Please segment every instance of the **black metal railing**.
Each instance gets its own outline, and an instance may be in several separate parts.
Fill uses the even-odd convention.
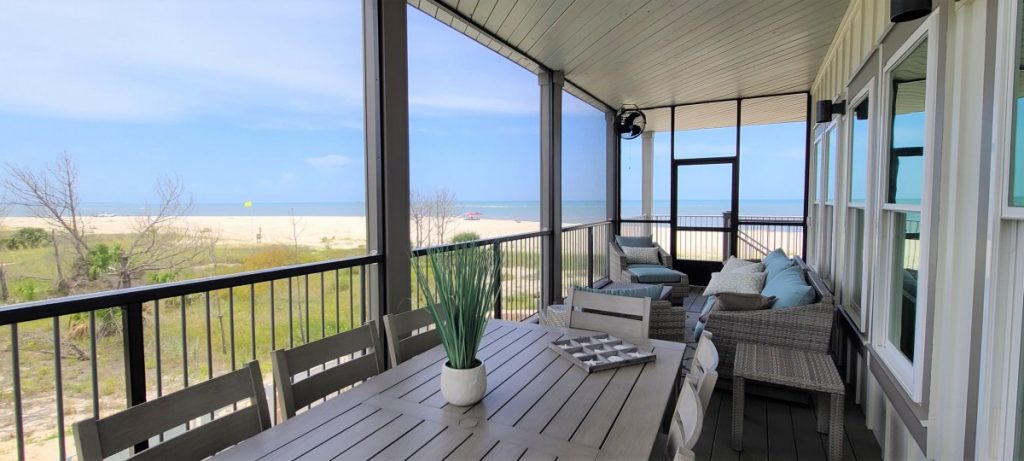
[[[40,457],[66,459],[75,452],[70,425],[83,418],[104,416],[239,368],[252,359],[269,365],[272,350],[297,346],[362,325],[367,316],[368,283],[365,269],[383,262],[379,254],[66,297],[0,307],[0,328],[7,327],[8,333],[0,336],[0,347],[9,358],[0,362],[0,380],[9,391],[0,393],[0,435],[10,446],[0,446],[0,452],[20,459]],[[518,321],[534,316],[542,302],[542,242],[551,232],[541,231],[472,242],[477,246],[493,252],[501,264],[499,297],[493,317]],[[608,276],[607,243],[613,231],[612,221],[562,228],[562,286],[589,285]],[[423,307],[423,294],[415,280],[414,269],[412,307]],[[428,249],[412,250],[412,264],[422,264]],[[275,395],[269,367],[263,367],[268,395]],[[432,247],[445,252],[467,244]],[[276,424],[278,402],[272,401]]]
[[[613,232],[613,221],[607,221],[601,222],[577,225],[563,228],[561,234],[561,247],[562,297],[568,296],[569,289],[574,285],[581,286],[593,286],[595,282],[609,277],[608,248],[608,243]]]
[[[0,345],[10,360],[0,360],[0,369],[7,391],[0,395],[0,411],[6,419],[0,426],[4,455],[19,459],[43,457],[65,459],[74,451],[70,425],[83,418],[104,416],[235,369],[253,359],[269,365],[272,350],[302,344],[361,325],[366,317],[366,268],[381,263],[377,255],[260,270],[194,280],[72,296],[0,307],[0,327],[8,327]],[[269,367],[263,367],[269,395],[274,395]]]
[[[655,241],[669,252],[671,248],[671,232],[676,232],[676,259],[720,261],[727,255],[732,254],[730,232],[722,231],[732,225],[731,214],[727,212],[716,215],[690,215],[678,216],[675,221],[675,230],[670,216],[662,215],[625,219],[621,223],[621,234],[631,236],[652,235]],[[782,248],[789,254],[802,254],[804,229],[803,218],[799,216],[749,216],[741,215],[737,227],[737,256],[746,259],[760,259],[775,248]]]
[[[494,318],[521,321],[535,314],[541,304],[541,251],[543,238],[550,234],[546,231],[535,232],[433,247],[416,249],[412,251],[413,280],[411,308],[420,308],[425,306],[424,292],[416,279],[416,267],[425,268],[424,256],[430,251],[451,251],[471,245],[494,253],[496,261],[500,261],[501,269],[498,273],[499,295],[494,311]]]

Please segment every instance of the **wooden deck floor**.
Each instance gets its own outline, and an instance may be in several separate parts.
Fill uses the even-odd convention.
[[[813,407],[807,404],[762,397],[748,393],[745,404],[744,451],[738,452],[733,450],[731,441],[732,409],[732,398],[726,382],[713,395],[705,418],[701,437],[695,450],[698,460],[728,461],[737,460],[776,460],[781,461],[826,460],[828,444],[827,435],[816,432],[816,422]],[[866,461],[882,459],[881,450],[873,434],[866,428],[863,410],[853,402],[850,391],[846,403],[845,440],[844,461]],[[684,304],[688,311],[698,313],[705,300],[700,294],[703,287],[694,287]],[[687,323],[695,322],[697,313]],[[693,352],[687,354],[687,362]]]

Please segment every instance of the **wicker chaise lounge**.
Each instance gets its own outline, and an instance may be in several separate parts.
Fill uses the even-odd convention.
[[[671,256],[655,242],[649,245],[658,249],[660,265],[628,264],[626,255],[618,243],[609,242],[609,278],[614,282],[627,283],[661,284],[672,288],[668,299],[672,305],[681,305],[689,289],[689,279],[687,274],[673,270]]]

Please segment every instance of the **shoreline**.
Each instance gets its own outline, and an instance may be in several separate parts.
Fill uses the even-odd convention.
[[[304,246],[319,247],[329,246],[340,249],[358,248],[366,245],[366,218],[360,216],[185,216],[174,220],[171,226],[213,235],[221,244],[246,245],[269,244],[296,244]],[[520,221],[509,219],[492,219],[466,220],[456,217],[449,227],[447,238],[462,232],[475,232],[483,239],[541,230],[539,221]],[[88,232],[95,235],[113,235],[130,233],[137,226],[140,216],[122,216],[104,217],[88,216],[81,218]],[[5,217],[0,222],[0,229],[9,230],[32,227],[50,230],[55,228],[47,220],[36,217]],[[410,221],[411,239],[415,240],[415,225]]]

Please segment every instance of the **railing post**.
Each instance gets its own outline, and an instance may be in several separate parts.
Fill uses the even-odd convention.
[[[133,303],[122,307],[123,342],[127,405],[131,407],[146,402],[146,378],[145,373],[143,312],[142,303]],[[135,446],[135,453],[148,448],[148,442],[143,441]]]
[[[502,319],[502,264],[501,243],[497,242],[493,244],[493,250],[495,269],[496,299],[494,310],[494,319]]]
[[[594,283],[593,268],[594,270],[594,245],[593,226],[587,226],[587,244],[588,248],[587,253],[588,256],[587,263],[588,287],[592,287]]]
[[[724,232],[723,235],[723,251],[722,255],[724,260],[729,257],[731,253],[730,248],[731,236],[731,232]],[[731,211],[726,211],[728,212],[723,212],[723,228],[732,228],[732,215]]]

